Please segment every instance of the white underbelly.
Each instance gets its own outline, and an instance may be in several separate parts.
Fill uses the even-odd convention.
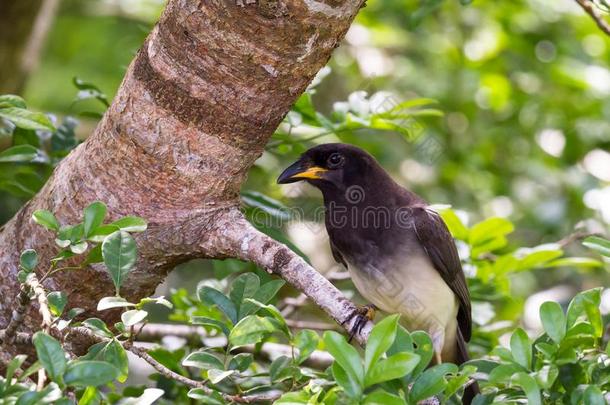
[[[350,264],[348,267],[353,281],[360,294],[384,312],[401,314],[401,321],[410,330],[424,330],[432,334],[446,330],[448,326],[457,325],[456,320],[458,308],[458,303],[455,295],[426,256],[410,257],[406,263],[401,263],[390,269],[379,270],[373,269],[361,270]]]

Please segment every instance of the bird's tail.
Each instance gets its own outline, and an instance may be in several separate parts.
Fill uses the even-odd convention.
[[[457,334],[457,351],[456,362],[459,366],[470,359],[468,353],[466,342],[462,335],[462,334],[458,327]],[[478,384],[475,382],[466,387],[462,399],[462,403],[465,405],[470,405],[475,396],[480,393]]]

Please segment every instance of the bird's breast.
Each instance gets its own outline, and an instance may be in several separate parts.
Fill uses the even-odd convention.
[[[380,260],[375,263],[360,263],[348,260],[348,268],[352,279],[360,294],[383,311],[389,313],[400,313],[403,323],[411,330],[425,330],[431,333],[438,331],[444,331],[449,324],[455,321],[458,308],[456,297],[453,292],[433,266],[427,255],[418,252],[409,256],[392,257]]]

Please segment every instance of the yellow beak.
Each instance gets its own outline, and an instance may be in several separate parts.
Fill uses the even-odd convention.
[[[306,168],[300,167],[300,162],[296,162],[282,173],[278,179],[279,184],[291,183],[299,180],[306,179],[320,179],[322,178],[321,174],[329,170],[318,166],[311,166]]]

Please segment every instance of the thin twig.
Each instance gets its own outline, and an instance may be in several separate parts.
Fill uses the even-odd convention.
[[[24,284],[32,291],[39,305],[39,312],[41,316],[41,327],[44,333],[49,334],[52,326],[52,317],[49,309],[47,297],[44,288],[38,279],[35,273],[29,273]],[[38,370],[37,390],[41,391],[44,387],[47,378],[44,367]]]
[[[603,17],[599,12],[599,11],[593,2],[589,0],[575,0],[588,15],[592,18],[599,28],[602,31],[610,37],[610,24]]]
[[[206,386],[207,381],[197,381],[181,375],[167,368],[152,357],[144,348],[136,346],[130,342],[120,342],[126,350],[141,358],[149,364],[158,372],[166,377],[179,382],[189,387],[202,389],[206,394],[210,395],[218,391],[213,390]],[[273,401],[279,398],[283,392],[274,392],[270,393],[263,393],[244,396],[219,393],[226,401],[240,403],[249,403],[265,401]],[[93,332],[86,328],[82,327],[74,327],[70,329],[69,334],[76,335],[82,335],[89,339],[100,342],[105,342],[110,341],[110,339],[97,336]]]
[[[584,239],[590,236],[594,236],[599,234],[598,233],[594,233],[583,231],[576,231],[571,234],[563,238],[556,242],[561,248],[564,248],[574,242],[577,241]]]
[[[49,333],[51,328],[52,322],[52,316],[50,311],[48,302],[45,290],[41,283],[39,282],[37,277],[34,273],[30,273],[26,279],[25,283],[33,293],[39,305],[39,312],[42,318],[41,323],[41,328],[45,333]]]
[[[130,344],[128,345],[124,345],[127,350],[146,361],[150,365],[161,374],[169,378],[179,382],[187,386],[194,388],[205,388],[206,381],[197,381],[181,375],[169,369],[160,363],[151,356],[145,349]]]

